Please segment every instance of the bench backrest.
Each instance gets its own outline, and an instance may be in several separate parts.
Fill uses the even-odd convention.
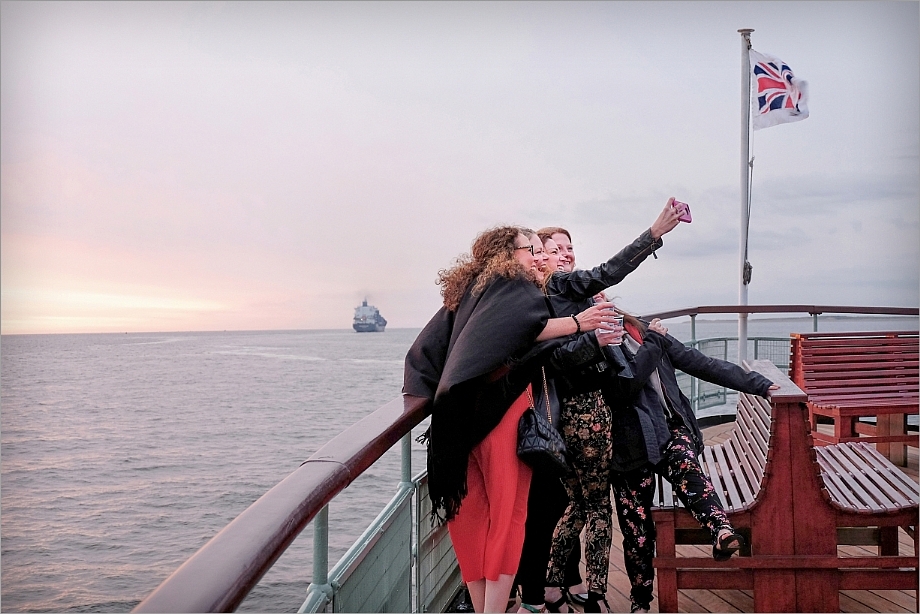
[[[916,399],[918,395],[920,355],[920,342],[917,331],[893,331],[887,332],[819,333],[795,333],[791,334],[790,379],[809,394],[810,401],[818,402],[844,399],[897,402],[902,399]]]
[[[740,392],[735,423],[726,440],[719,444],[706,447],[700,460],[703,469],[709,476],[727,511],[736,511],[749,507],[756,499],[768,463],[771,434],[771,405],[768,400]],[[655,502],[657,507],[670,507],[681,504],[673,497],[672,485],[660,477]]]

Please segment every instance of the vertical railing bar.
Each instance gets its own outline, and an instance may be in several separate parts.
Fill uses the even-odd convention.
[[[328,559],[329,552],[328,547],[329,526],[328,528],[329,506],[328,503],[319,511],[314,519],[313,568],[313,587],[326,594],[327,603],[332,601],[334,593],[333,588],[329,583],[328,572],[329,574]]]
[[[401,480],[402,484],[412,484],[411,469],[411,438],[412,434],[411,431],[401,438]]]
[[[699,409],[700,402],[699,397],[699,383],[696,377],[691,376],[691,399],[693,399],[692,408],[695,414]],[[690,317],[691,325],[691,347],[696,348],[697,344],[696,339],[696,314],[692,314]]]

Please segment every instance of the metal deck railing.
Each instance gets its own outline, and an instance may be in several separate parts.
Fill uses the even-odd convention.
[[[314,521],[314,577],[300,611],[443,612],[461,583],[456,563],[445,526],[430,526],[425,475],[410,479],[410,431],[426,417],[427,401],[416,397],[402,396],[388,403],[329,441],[298,469],[266,493],[216,535],[135,608],[136,612],[213,612],[234,610],[310,521]],[[401,441],[403,464],[402,478],[395,496],[334,568],[328,571],[328,503],[396,443]],[[646,315],[664,319],[689,315],[693,327],[697,315],[705,313],[810,313],[816,320],[819,313],[847,313],[918,316],[917,308],[890,308],[769,305],[765,306],[706,306]],[[780,369],[788,368],[789,342],[786,338],[749,338],[753,357],[771,359]],[[715,405],[726,391],[713,390],[683,373],[682,388],[698,409]],[[710,355],[730,360],[733,337],[697,340],[694,333],[689,344]]]

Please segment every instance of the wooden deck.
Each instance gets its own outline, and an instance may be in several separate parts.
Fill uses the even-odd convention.
[[[679,590],[680,612],[754,612],[754,603],[751,591],[727,590]],[[847,590],[840,592],[841,612],[915,612],[915,591]],[[629,612],[629,583],[623,564],[622,539],[615,521],[608,589],[608,600],[613,612]],[[704,428],[703,433],[707,444],[723,442],[733,423]],[[908,466],[901,469],[918,482],[918,455],[916,447],[908,447]],[[678,546],[678,552],[695,556],[711,556],[711,551],[695,546]],[[913,552],[913,541],[902,529],[899,533],[902,552]],[[864,548],[856,546],[839,547],[842,555],[859,553]],[[651,611],[657,612],[657,588]]]

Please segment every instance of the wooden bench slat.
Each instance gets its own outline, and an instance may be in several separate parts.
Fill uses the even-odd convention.
[[[869,369],[882,368],[892,368],[899,364],[903,364],[904,368],[915,369],[920,358],[916,349],[909,349],[894,347],[854,348],[846,350],[823,351],[817,350],[805,344],[800,351],[799,358],[804,365],[844,365],[848,364],[859,365]]]
[[[831,403],[819,402],[809,403],[817,407],[832,408],[837,408],[841,410],[845,410],[852,415],[859,415],[861,414],[871,416],[871,413],[862,412],[858,411],[863,408],[876,411],[880,413],[895,414],[913,414],[910,410],[914,404],[907,404],[890,400],[884,400],[874,403],[870,406],[863,403],[858,398],[857,400],[848,402],[835,402]]]
[[[803,370],[805,380],[812,378],[826,378],[831,374],[841,373],[856,377],[879,378],[900,378],[917,377],[918,373],[917,360],[913,359],[909,363],[906,359],[888,355],[883,356],[879,355],[863,362],[855,361],[846,361],[841,359],[823,358],[815,362],[803,361],[798,364]]]
[[[817,457],[819,465],[822,470],[822,476],[824,484],[832,498],[839,506],[846,508],[853,508],[859,511],[868,511],[869,507],[859,498],[855,496],[850,488],[845,484],[837,471],[828,462],[822,449],[819,447]]]
[[[917,351],[918,347],[918,342],[916,338],[876,338],[823,340],[807,339],[803,344],[811,351],[839,351],[843,352],[864,351],[872,351],[876,347],[891,348],[906,352]]]
[[[843,476],[846,482],[858,483],[859,487],[857,492],[869,498],[865,501],[874,510],[880,511],[897,506],[895,502],[891,501],[865,474],[865,463],[858,466],[854,463],[854,459],[849,458],[844,452],[846,444],[840,444],[833,446],[827,446],[826,453],[840,465],[841,471],[847,474]],[[851,480],[846,480],[848,475]]]
[[[729,502],[727,500],[725,493],[726,488],[722,474],[721,474],[713,456],[713,448],[716,446],[708,446],[704,448],[702,456],[699,458],[702,469],[710,478],[717,493],[720,495],[719,498],[728,509]]]
[[[798,337],[813,339],[848,337],[877,337],[884,336],[888,337],[895,336],[908,336],[918,337],[918,331],[914,330],[897,330],[895,331],[872,331],[868,332],[864,331],[834,332],[808,332],[792,333],[793,336]]]
[[[719,446],[714,446],[714,456],[722,471],[723,479],[729,493],[729,498],[732,502],[731,509],[736,510],[743,508],[751,500],[741,496],[735,483],[736,479],[735,472],[732,468],[738,466],[729,462],[724,444]]]
[[[915,505],[920,501],[920,485],[913,481],[902,471],[895,466],[874,447],[866,443],[857,442],[849,444],[860,451],[865,457],[874,459],[876,465],[879,469],[883,470],[890,483],[894,486],[901,492],[908,496],[910,501]]]
[[[755,473],[749,459],[737,449],[738,443],[734,437],[730,437],[723,445],[724,451],[728,459],[730,465],[735,468],[735,478],[740,490],[745,505],[750,505],[754,500],[756,494],[759,490],[760,477],[755,478]]]
[[[659,481],[660,483],[660,498],[663,507],[674,507],[677,502],[673,494],[673,485],[662,476]]]
[[[920,375],[916,374],[901,377],[895,375],[871,373],[866,376],[855,373],[848,373],[845,381],[846,385],[841,387],[840,380],[841,374],[837,372],[822,374],[818,377],[805,377],[806,384],[813,390],[821,390],[827,388],[844,387],[848,389],[854,387],[858,388],[870,386],[875,386],[885,388],[891,388],[904,387],[916,394],[916,390],[909,387],[920,382]]]
[[[762,432],[765,437],[769,438],[771,427],[771,407],[769,403],[766,399],[752,395],[748,395],[751,405],[762,424]]]
[[[874,484],[899,510],[911,505],[910,498],[886,478],[883,464],[873,457],[860,454],[861,450],[851,443],[838,446],[838,450],[851,461],[853,465],[861,469],[863,477],[870,483]]]
[[[903,330],[901,331],[860,331],[838,332],[805,332],[791,333],[796,337],[805,338],[817,342],[834,342],[843,339],[857,339],[861,338],[868,339],[917,339],[918,335],[918,331],[914,330]]]
[[[733,444],[737,451],[739,457],[745,465],[748,478],[753,489],[759,484],[763,476],[765,459],[761,457],[762,453],[758,454],[759,450],[756,453],[748,437],[740,437],[736,436],[732,438]]]
[[[889,368],[898,363],[903,363],[906,368],[916,368],[920,356],[915,350],[903,351],[898,348],[876,348],[872,350],[856,348],[846,352],[841,351],[829,352],[816,352],[806,344],[800,349],[800,361],[806,365],[839,365],[844,364],[863,365],[871,369],[876,365],[882,368]]]
[[[884,511],[884,507],[872,496],[863,488],[859,480],[846,468],[840,463],[838,458],[831,453],[835,446],[825,446],[827,447],[817,449],[818,454],[824,458],[828,471],[832,473],[839,478],[844,487],[855,497],[869,510],[875,512],[879,512]]]
[[[849,389],[843,388],[829,389],[825,388],[810,395],[814,402],[848,402],[863,401],[870,402],[876,399],[880,402],[891,404],[902,404],[908,406],[916,403],[918,399],[917,393],[908,389],[884,389],[859,388]]]
[[[742,422],[745,418],[747,410],[743,402],[739,401],[736,419],[736,424],[732,432],[732,439],[736,444],[742,455],[750,465],[753,470],[752,475],[756,477],[756,482],[758,485],[762,478],[765,465],[766,454],[755,445],[757,442],[752,440],[753,438],[743,433],[739,432]]]
[[[753,435],[757,446],[764,454],[764,459],[768,450],[768,445],[770,434],[770,419],[769,414],[765,412],[750,398],[745,395],[743,403],[745,407],[747,416],[746,427],[750,430],[744,435]]]
[[[751,426],[753,420],[752,412],[747,404],[739,404],[738,411],[736,417],[736,431],[741,429],[741,433],[739,441],[743,441],[745,446],[750,453],[749,457],[757,463],[758,477],[762,478],[766,463],[767,454],[766,450],[766,446],[756,434],[756,428]]]
[[[916,342],[894,343],[860,343],[843,346],[836,346],[818,345],[810,341],[803,346],[803,358],[818,356],[853,355],[870,355],[888,352],[910,356],[918,355]]]

